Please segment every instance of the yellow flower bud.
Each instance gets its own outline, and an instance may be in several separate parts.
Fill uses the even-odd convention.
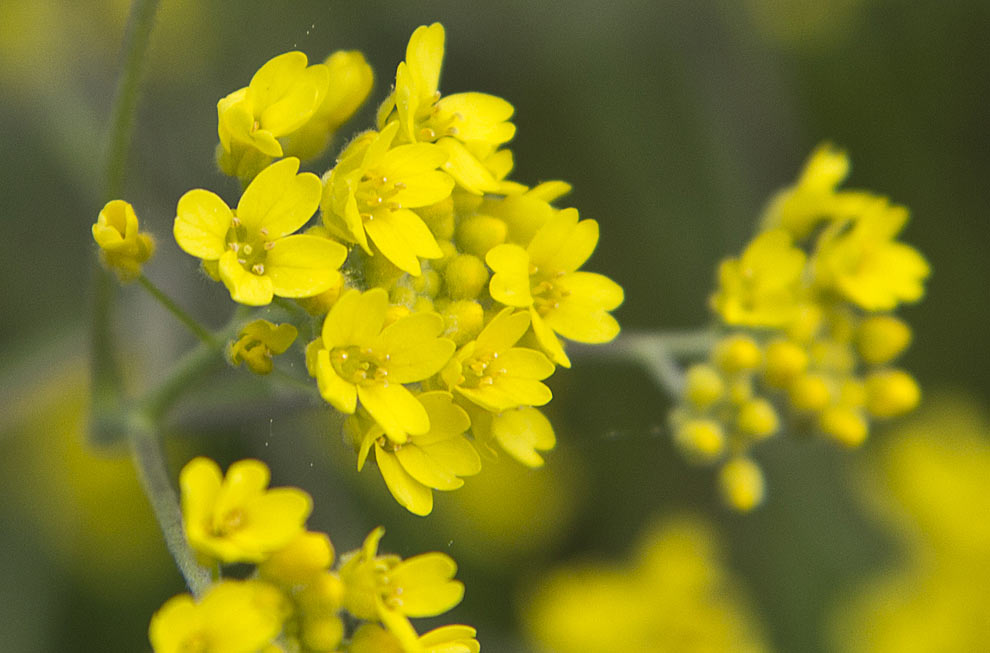
[[[841,380],[839,387],[839,393],[838,404],[850,408],[862,408],[866,402],[866,390],[865,385],[862,380],[851,376]]]
[[[479,257],[483,258],[488,251],[497,245],[506,242],[508,228],[505,222],[501,219],[486,215],[477,215],[464,220],[457,229],[457,243],[461,250]]]
[[[455,229],[455,222],[454,203],[452,197],[448,196],[441,201],[415,210],[434,235],[438,241],[445,240],[449,241],[454,237]]]
[[[97,221],[92,227],[93,238],[100,247],[100,259],[104,266],[114,271],[121,281],[130,281],[140,276],[142,265],[153,255],[155,248],[154,240],[149,234],[140,232],[138,219],[132,205],[122,200],[113,200],[105,205],[99,214]]]
[[[431,298],[436,297],[440,290],[441,282],[440,274],[435,270],[425,268],[419,277],[412,277],[410,280],[410,285],[416,292]]]
[[[470,299],[476,299],[488,282],[489,272],[483,261],[476,256],[469,254],[457,255],[447,263],[444,273],[447,293],[453,300]]]
[[[856,335],[856,343],[860,355],[865,362],[872,365],[878,365],[886,363],[894,359],[908,347],[912,338],[911,329],[906,323],[896,317],[884,315],[879,315],[865,319],[860,325]]]
[[[335,651],[342,640],[345,633],[344,623],[339,616],[334,615],[315,619],[305,619],[302,624],[301,631],[301,639],[307,650],[316,651]]]
[[[227,351],[231,363],[235,366],[245,363],[252,372],[262,375],[270,373],[273,367],[272,362],[273,356],[283,354],[295,340],[298,334],[297,328],[290,324],[281,324],[277,325],[265,320],[256,320],[247,325],[239,332],[237,340],[229,343]]]
[[[807,343],[814,339],[818,334],[824,321],[824,315],[823,311],[819,305],[811,303],[804,303],[796,310],[794,318],[787,328],[787,334],[790,339],[800,343]]]
[[[762,439],[773,435],[779,427],[779,419],[776,411],[770,402],[762,398],[756,398],[746,402],[741,406],[737,416],[736,425],[740,432],[753,438]]]
[[[753,383],[750,376],[744,376],[735,379],[728,385],[728,397],[732,404],[739,406],[750,400],[754,395]]]
[[[719,486],[724,501],[732,508],[742,512],[748,512],[762,503],[765,493],[765,483],[761,469],[750,459],[743,457],[737,457],[724,464],[719,472]]]
[[[866,439],[869,429],[868,422],[861,412],[853,408],[842,406],[831,406],[822,413],[819,419],[819,427],[824,434],[844,445],[851,448],[859,446]]]
[[[419,296],[415,289],[407,285],[397,285],[391,288],[389,295],[389,302],[393,305],[403,306],[410,309],[414,306]]]
[[[775,388],[782,388],[788,385],[795,377],[804,372],[808,363],[808,356],[805,350],[793,341],[784,339],[776,339],[768,344],[765,351],[764,365],[762,373],[764,382],[768,385]]]
[[[742,334],[735,334],[722,339],[716,346],[714,353],[714,359],[717,365],[724,371],[731,374],[756,369],[761,365],[762,353],[759,346],[752,337]]]
[[[711,462],[718,459],[725,450],[726,440],[723,428],[719,422],[709,419],[689,419],[678,426],[675,431],[674,438],[677,445],[688,458],[700,463]]]
[[[788,389],[789,400],[794,409],[799,412],[819,412],[832,402],[832,393],[828,380],[821,374],[809,373],[800,376],[791,383]]]
[[[903,370],[895,369],[887,369],[871,373],[866,379],[867,409],[871,415],[881,418],[889,418],[904,414],[914,409],[920,401],[921,395],[920,389],[913,377]]]
[[[476,337],[481,331],[484,321],[484,310],[478,302],[473,300],[460,300],[448,303],[440,309],[440,313],[444,320],[445,329],[441,335],[454,341],[459,348]]]
[[[688,369],[685,376],[685,385],[684,396],[687,401],[700,410],[704,410],[721,399],[725,391],[725,384],[721,375],[713,366],[706,364],[695,364]]]
[[[809,351],[812,364],[819,369],[842,373],[850,373],[856,366],[856,357],[849,343],[832,339],[823,339],[812,343]]]

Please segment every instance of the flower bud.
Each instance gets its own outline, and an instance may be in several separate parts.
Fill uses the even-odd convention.
[[[719,486],[723,499],[730,507],[742,512],[748,512],[762,503],[765,493],[765,483],[761,469],[750,459],[743,457],[737,457],[724,464],[719,472]]]
[[[454,341],[459,348],[476,337],[481,331],[484,321],[484,310],[478,302],[473,300],[460,300],[448,303],[440,309],[440,313],[444,320],[445,330],[441,335]]]
[[[725,372],[731,374],[755,369],[760,366],[762,358],[761,350],[755,340],[749,336],[742,334],[735,334],[722,339],[715,347],[714,358],[717,365]]]
[[[719,422],[709,419],[688,419],[677,427],[674,434],[675,443],[688,458],[696,462],[703,463],[712,462],[720,457],[725,450],[726,440],[723,428]]]
[[[821,415],[819,419],[819,428],[827,436],[843,445],[851,448],[859,446],[867,437],[869,428],[867,420],[859,410],[841,405],[827,408]]]
[[[808,355],[804,349],[791,340],[777,339],[768,344],[765,351],[764,365],[762,373],[763,379],[768,385],[774,388],[782,388],[788,385],[792,380],[806,369],[808,362]]]
[[[865,319],[860,325],[856,335],[856,344],[861,357],[867,364],[878,365],[888,363],[899,355],[909,346],[912,336],[910,327],[904,322],[896,317],[884,315],[878,315]]]
[[[800,376],[793,381],[788,388],[788,394],[791,405],[797,412],[819,412],[831,403],[832,393],[827,379],[819,374],[809,373]]]
[[[871,415],[881,418],[891,418],[907,413],[914,409],[920,401],[921,395],[919,386],[912,376],[902,370],[894,369],[887,369],[871,373],[866,379],[867,409]]]
[[[469,254],[460,254],[449,261],[446,266],[444,272],[447,293],[452,300],[476,299],[485,287],[489,278],[489,272],[483,261],[476,256]]]
[[[508,228],[505,222],[501,219],[486,215],[477,215],[464,220],[457,229],[457,243],[461,250],[470,254],[483,258],[488,251],[497,245],[506,242]]]
[[[105,267],[113,270],[121,281],[130,281],[140,276],[142,265],[153,255],[155,248],[154,240],[149,234],[140,232],[138,219],[132,205],[122,200],[113,200],[105,205],[99,214],[97,221],[92,227],[93,238],[100,247],[100,258]]]
[[[688,369],[685,376],[685,387],[684,394],[686,400],[699,410],[704,410],[721,399],[725,391],[725,384],[721,375],[713,366],[706,364],[695,364]]]
[[[762,398],[755,398],[746,402],[741,406],[736,419],[736,425],[740,432],[747,436],[757,439],[762,439],[772,435],[779,429],[779,419],[776,411],[770,402]]]

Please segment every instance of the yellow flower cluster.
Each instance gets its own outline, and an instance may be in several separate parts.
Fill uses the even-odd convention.
[[[687,369],[680,404],[671,415],[675,441],[690,459],[701,463],[721,463],[719,482],[725,500],[734,508],[745,511],[759,505],[765,493],[761,469],[747,456],[751,446],[779,432],[785,420],[790,430],[816,433],[852,448],[867,438],[871,420],[895,417],[914,409],[920,400],[920,388],[908,373],[891,365],[911,342],[911,328],[891,313],[901,304],[922,298],[929,265],[914,248],[895,239],[907,220],[907,210],[871,193],[837,189],[849,170],[847,155],[826,145],[815,150],[796,184],[779,193],[768,206],[760,231],[739,256],[720,263],[717,289],[710,301],[725,334],[710,351],[709,359]]]
[[[753,653],[770,650],[761,636],[753,614],[725,565],[710,527],[696,519],[682,518],[656,526],[641,538],[634,561],[620,565],[591,562],[565,565],[537,582],[537,589],[524,607],[524,621],[537,650],[558,653],[652,653],[698,651]]]
[[[201,259],[205,272],[226,286],[234,301],[254,307],[292,299],[308,312],[310,323],[289,311],[286,325],[252,324],[229,349],[229,359],[261,374],[272,370],[272,358],[290,346],[288,327],[319,335],[305,346],[307,367],[325,401],[350,417],[347,430],[362,466],[371,452],[393,496],[410,511],[423,516],[433,510],[432,490],[453,490],[481,468],[476,446],[499,447],[529,467],[544,464],[540,453],[555,446],[553,429],[538,409],[552,399],[545,382],[558,365],[570,367],[563,340],[603,344],[618,335],[619,325],[609,313],[623,302],[623,289],[605,276],[580,269],[593,253],[600,235],[596,220],[580,220],[576,210],[551,205],[571,188],[565,182],[547,182],[531,188],[507,178],[513,166],[512,152],[503,146],[514,136],[513,107],[500,97],[474,92],[442,95],[438,89],[445,42],[444,27],[436,24],[417,28],[397,69],[393,89],[378,111],[376,128],[356,135],[322,177],[299,171],[300,160],[321,152],[338,126],[366,99],[372,73],[357,53],[339,53],[312,67],[298,51],[281,55],[264,64],[247,86],[223,98],[218,105],[221,169],[243,180],[246,188],[234,209],[213,192],[195,188],[179,199],[173,234],[181,249]],[[306,227],[318,210],[318,223]]]
[[[268,488],[269,469],[257,460],[242,460],[232,465],[224,476],[214,461],[196,457],[181,471],[180,482],[184,527],[189,546],[208,564],[250,563],[256,567],[248,580],[223,579],[213,584],[198,601],[186,593],[168,600],[151,620],[149,634],[155,653],[203,652],[274,653],[278,651],[353,653],[477,653],[480,649],[472,627],[461,625],[444,626],[419,636],[408,619],[441,615],[459,603],[465,587],[454,579],[457,564],[443,553],[430,553],[403,560],[398,556],[378,554],[378,545],[385,531],[380,527],[368,535],[361,549],[342,555],[334,569],[335,553],[328,535],[304,528],[312,506],[310,496],[298,488]]]

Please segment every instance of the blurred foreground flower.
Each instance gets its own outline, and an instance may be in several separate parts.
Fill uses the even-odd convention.
[[[721,557],[714,533],[706,525],[694,519],[683,519],[656,526],[641,538],[634,562],[620,565],[592,562],[577,563],[560,568],[543,579],[522,612],[527,628],[540,650],[556,653],[685,653],[711,651],[755,653],[768,650],[754,618]]]

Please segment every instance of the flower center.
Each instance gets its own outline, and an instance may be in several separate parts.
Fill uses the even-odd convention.
[[[246,521],[246,516],[243,510],[239,508],[235,508],[226,514],[215,531],[215,534],[219,536],[226,536],[242,528]]]
[[[361,216],[365,220],[374,219],[374,212],[381,209],[396,210],[403,208],[401,204],[392,200],[394,196],[407,187],[405,183],[392,180],[385,176],[376,174],[372,172],[366,172],[362,177],[355,194]]]
[[[562,288],[555,284],[553,278],[546,278],[540,279],[536,277],[531,277],[531,294],[534,300],[534,309],[542,316],[559,307],[561,301],[570,295],[569,291]],[[557,273],[554,278],[563,276],[563,273]]]
[[[334,348],[330,353],[330,361],[336,373],[344,380],[356,385],[387,384],[387,377],[388,373],[386,366],[389,359],[388,354],[380,354],[369,348],[363,348],[356,346]]]
[[[189,637],[183,641],[179,650],[180,653],[206,653],[210,650],[209,641],[204,633],[198,632]]]
[[[493,385],[497,378],[505,374],[506,369],[497,365],[498,352],[492,352],[482,356],[478,356],[467,360],[462,364],[462,386],[471,389]]]
[[[243,268],[259,276],[265,273],[265,261],[267,257],[267,252],[274,246],[274,242],[267,240],[268,235],[267,230],[263,228],[256,234],[250,234],[240,221],[235,216],[225,238],[228,248],[236,253],[238,262]]]

